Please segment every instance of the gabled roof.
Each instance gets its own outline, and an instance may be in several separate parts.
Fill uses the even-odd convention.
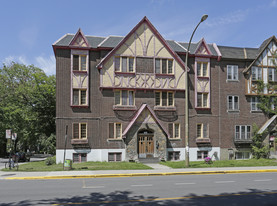
[[[259,57],[268,46],[271,43],[269,42],[275,41],[277,44],[277,40],[275,36],[274,35],[264,41],[258,49],[258,54],[257,54],[255,59],[254,60],[247,68],[243,70],[243,73],[247,73],[253,65],[257,60]]]
[[[204,38],[202,38],[197,44],[197,46],[195,50],[195,55],[200,55],[196,53],[198,52],[199,48],[200,50],[201,45],[205,45],[204,46],[207,51],[209,57],[210,56],[212,55],[211,49],[210,51],[209,47],[206,42]]]
[[[154,119],[161,128],[166,134],[169,138],[170,136],[168,132],[163,126],[160,121],[157,117],[152,109],[146,104],[142,104],[141,106],[135,115],[126,128],[122,134],[122,137],[125,138],[126,138],[126,136],[128,132],[136,121],[142,112],[146,109],[148,109],[150,113]]]
[[[106,61],[122,46],[137,29],[144,23],[146,23],[151,31],[152,31],[165,47],[168,51],[183,68],[184,70],[185,68],[185,64],[172,48],[170,46],[167,42],[160,34],[156,29],[151,23],[146,16],[127,34],[117,45],[116,45],[110,53],[103,58],[97,66],[97,68],[101,68]]]
[[[258,132],[258,134],[260,134],[264,132],[274,121],[275,119],[276,121],[277,115],[275,115],[269,119],[260,129]]]
[[[71,46],[76,46],[74,45],[76,41],[78,38],[82,38],[84,41],[86,45],[86,47],[91,47],[90,44],[89,44],[87,39],[83,33],[80,28],[79,28],[77,32],[72,39],[69,44]]]

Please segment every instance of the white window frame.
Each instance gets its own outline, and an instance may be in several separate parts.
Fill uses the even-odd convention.
[[[235,159],[237,160],[241,160],[250,159],[251,155],[251,152],[249,151],[238,151],[236,152],[235,153]],[[237,157],[238,153],[241,153],[242,154],[242,158],[237,158],[238,156]],[[247,152],[248,155],[246,155]],[[248,158],[245,157],[249,156],[248,157]]]
[[[167,92],[163,91],[165,92],[161,91],[155,91],[154,96],[155,94],[155,106],[162,107],[174,107],[175,103],[174,92],[169,91]],[[167,98],[167,104],[165,105],[161,105],[163,104],[162,99],[162,94],[165,93],[166,93],[167,96],[166,100]],[[169,93],[170,94],[172,95],[171,98],[172,97],[171,99]],[[159,101],[159,105],[157,101],[157,99]],[[172,101],[172,104],[170,104],[170,101]]]
[[[197,77],[209,77],[209,75],[208,62],[201,61],[197,61],[197,67],[196,69]],[[204,75],[204,65],[206,65],[206,75]]]
[[[88,55],[82,54],[72,54],[73,61],[71,62],[73,62],[73,66],[72,70],[75,71],[88,71]],[[78,62],[79,63],[78,70],[74,70],[74,56],[78,56],[79,59]],[[82,69],[82,58],[85,58],[85,69]]]
[[[201,92],[197,92],[196,101],[196,108],[209,108],[209,93]],[[199,103],[198,100],[198,96],[201,95],[201,105],[197,104]],[[205,107],[204,103],[205,102],[204,99],[205,101],[204,97],[207,96],[206,101],[206,102],[207,105]]]
[[[88,92],[86,88],[84,89],[85,88],[80,89],[76,88],[73,88],[72,95],[72,106],[87,106],[88,104]],[[75,104],[74,101],[74,96],[75,98],[74,94],[74,90],[78,92],[78,104]],[[85,91],[85,96],[86,94],[85,99],[85,103],[82,103],[82,92]]]
[[[255,81],[262,80],[263,77],[262,72],[262,68],[255,66],[254,65],[251,69],[252,81]]]
[[[197,160],[203,160],[207,157],[209,156],[209,152],[206,150],[199,150],[201,151],[197,151]],[[199,158],[199,154],[201,154],[201,158]]]
[[[271,82],[277,82],[277,69],[275,68],[268,68],[268,81]]]
[[[76,122],[72,123],[72,139],[87,139],[87,130],[88,132],[87,124],[88,123],[84,122],[79,123]],[[78,125],[78,134],[79,132],[78,137],[79,138],[75,138],[74,135],[74,125]],[[82,138],[82,125],[85,125],[86,127],[86,131],[85,138]]]
[[[230,111],[238,111],[239,109],[239,96],[235,95],[228,95],[227,98],[227,110]],[[231,102],[229,101],[230,99],[231,97]],[[237,98],[237,102],[235,101]]]
[[[115,56],[114,59],[114,70],[115,72],[130,73],[135,73],[135,58],[131,56]],[[123,71],[123,64],[125,57],[126,59],[126,71]],[[119,67],[117,70],[116,65],[116,59],[119,59]],[[130,62],[130,58],[131,59],[133,60],[133,64],[131,68]],[[131,69],[132,67],[132,71]]]
[[[250,140],[251,138],[251,126],[249,125],[235,125],[235,140]],[[238,132],[237,130],[238,128]]]
[[[199,123],[197,123],[196,128],[196,134],[197,138],[209,138],[209,124]],[[199,127],[200,129],[200,135],[199,132]]]
[[[251,103],[250,101],[251,107],[251,111],[256,112],[254,111],[259,112],[263,111],[259,108],[258,104],[260,103],[259,97],[255,96],[256,97],[251,97]]]
[[[173,59],[159,58],[155,58],[154,60],[155,64],[154,71],[155,69],[155,74],[172,74],[174,73],[173,69],[174,61]],[[163,72],[163,68],[162,64],[163,60],[166,60],[166,69],[165,67],[166,72]],[[169,61],[171,61],[172,62],[171,67],[171,71],[169,71]],[[157,71],[157,62],[159,62],[159,71]]]
[[[237,81],[239,80],[238,65],[227,65],[227,81]],[[230,75],[230,79],[229,77]]]
[[[135,92],[134,90],[115,90],[114,93],[114,105],[119,106],[135,106]],[[124,99],[123,94],[125,91],[127,92],[127,96],[126,99],[127,103],[125,104],[123,104]],[[132,101],[131,103],[130,99],[131,97]],[[119,103],[117,99],[119,98]]]

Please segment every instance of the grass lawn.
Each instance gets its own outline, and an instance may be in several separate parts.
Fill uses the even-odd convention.
[[[145,165],[140,163],[124,162],[85,162],[83,163],[73,163],[72,167],[74,171],[75,170],[134,170],[151,169],[153,169]],[[45,163],[45,161],[41,161],[39,162],[30,162],[25,164],[19,165],[19,167],[18,171],[22,171],[26,172],[30,171],[63,171],[63,164],[55,164],[48,166]],[[2,169],[2,171],[11,171],[8,169]]]
[[[207,164],[203,162],[205,161],[194,161],[190,162],[190,168],[197,168],[216,167],[241,167],[268,166],[277,166],[277,160],[275,159],[251,159],[247,160],[225,160],[213,161],[213,163],[211,164]],[[161,164],[165,165],[172,168],[185,168],[185,161],[175,161],[177,162],[172,161],[169,161],[165,162],[161,162]]]

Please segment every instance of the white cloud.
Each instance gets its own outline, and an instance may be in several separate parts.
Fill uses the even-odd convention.
[[[34,63],[30,63],[30,61],[24,56],[9,56],[3,59],[5,60],[1,61],[4,63],[2,64],[8,65],[14,62],[26,65],[28,65],[32,64],[37,67],[43,70],[47,75],[51,75],[55,74],[56,67],[55,62],[55,57],[52,55],[48,57],[41,56],[35,57],[35,61],[31,61]]]
[[[6,65],[8,65],[12,63],[13,62],[19,63],[22,64],[29,65],[29,63],[26,58],[25,56],[9,56],[5,58],[4,57],[3,63]]]
[[[43,70],[44,70],[44,71],[47,75],[51,75],[55,74],[56,70],[55,57],[52,55],[47,58],[47,57],[40,56],[36,57],[36,63],[35,65]]]
[[[216,27],[224,25],[232,24],[244,21],[247,15],[248,15],[248,11],[246,9],[245,11],[237,10],[237,11],[230,13],[229,14],[224,16],[220,16],[216,18],[212,19],[209,19],[209,21],[206,21],[205,24],[206,25],[209,27]]]
[[[270,3],[270,7],[277,7],[277,0],[272,0],[271,5]]]

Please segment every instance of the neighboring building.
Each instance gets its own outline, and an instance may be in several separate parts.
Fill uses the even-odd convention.
[[[80,29],[76,34],[67,34],[53,44],[56,60],[57,96],[57,118],[56,122],[57,132],[57,162],[62,162],[65,144],[65,129],[67,124],[69,129],[67,145],[66,158],[75,161],[136,161],[181,160],[185,159],[185,143],[184,139],[185,129],[185,56],[188,43],[177,42],[172,40],[165,40],[145,16],[125,37],[110,36],[106,37],[99,37],[84,35]],[[264,42],[260,48],[242,48],[219,46],[215,44],[207,44],[203,37],[198,43],[193,43],[189,52],[189,132],[190,160],[201,160],[207,156],[217,159],[226,159],[230,158],[245,159],[251,157],[250,148],[253,122],[263,128],[269,128],[274,133],[275,118],[270,119],[259,110],[257,94],[255,90],[255,81],[261,78],[273,85],[277,82],[276,70],[265,58],[270,59],[276,48],[277,41],[274,36]],[[274,96],[276,91],[270,88],[265,93]]]

